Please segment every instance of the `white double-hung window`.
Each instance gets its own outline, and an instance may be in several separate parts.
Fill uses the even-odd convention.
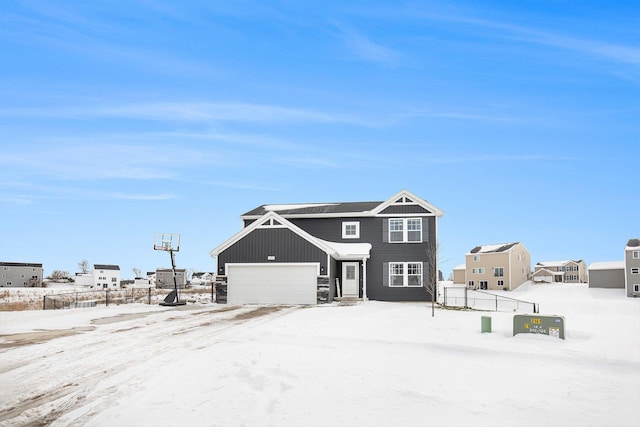
[[[389,220],[389,242],[395,243],[416,242],[422,242],[422,218],[393,218]]]
[[[399,263],[389,263],[389,286],[394,287],[418,287],[422,286],[422,262],[401,262]]]

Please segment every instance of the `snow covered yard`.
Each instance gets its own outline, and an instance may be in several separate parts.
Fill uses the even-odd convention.
[[[567,340],[535,335],[512,335],[513,314],[437,310],[433,319],[428,304],[367,302],[353,306],[278,307],[195,304],[179,308],[139,305],[57,311],[0,312],[0,426],[39,425],[146,426],[238,426],[242,425],[301,426],[608,426],[640,426],[640,299],[625,298],[622,290],[600,289],[566,285],[531,285],[512,292],[508,296],[539,302],[542,314],[565,315]],[[479,333],[482,315],[492,317],[493,334]]]

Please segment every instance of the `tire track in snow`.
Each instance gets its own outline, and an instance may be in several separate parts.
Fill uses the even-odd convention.
[[[95,329],[76,336],[68,335],[50,339],[46,344],[32,345],[25,343],[19,347],[13,347],[0,354],[0,361],[7,359],[23,362],[1,364],[13,367],[3,370],[3,382],[11,385],[0,392],[0,426],[17,426],[36,425],[47,419],[46,424],[54,423],[63,415],[79,409],[79,419],[72,418],[65,422],[85,420],[96,414],[97,407],[109,404],[109,396],[115,396],[137,386],[154,373],[143,368],[148,360],[159,359],[169,360],[173,348],[183,351],[204,339],[227,332],[248,323],[267,321],[271,318],[292,311],[295,307],[244,307],[239,306],[195,308],[173,309],[156,312],[159,316],[124,316],[107,321],[97,320]],[[113,383],[109,388],[93,398],[102,383]],[[113,366],[114,359],[119,362]]]

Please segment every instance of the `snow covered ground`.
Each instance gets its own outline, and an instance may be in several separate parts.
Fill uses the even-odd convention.
[[[367,302],[352,306],[278,307],[195,304],[174,308],[138,304],[58,311],[0,312],[0,426],[42,425],[135,426],[537,426],[640,426],[640,299],[626,298],[622,289],[590,289],[584,285],[532,285],[510,292],[509,296],[539,303],[542,313],[565,316],[567,340],[539,335],[512,335],[513,313],[489,313],[437,310],[433,319],[428,304]],[[493,333],[480,333],[482,315],[492,317]]]

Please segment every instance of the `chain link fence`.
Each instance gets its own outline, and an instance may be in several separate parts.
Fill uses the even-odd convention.
[[[518,312],[539,313],[539,306],[537,303],[520,300],[513,298],[478,290],[471,290],[464,287],[443,287],[442,303],[443,307],[470,309],[489,311]]]

